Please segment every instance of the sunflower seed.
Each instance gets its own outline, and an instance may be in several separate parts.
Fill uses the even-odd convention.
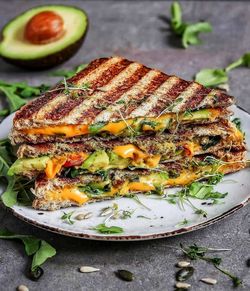
[[[201,281],[207,284],[214,285],[217,283],[217,280],[212,278],[203,278],[199,281]]]
[[[107,207],[103,209],[100,215],[101,216],[105,216],[110,215],[113,211],[114,210],[110,207]]]
[[[17,287],[17,291],[29,291],[28,287],[24,285],[20,285]]]
[[[176,288],[185,289],[187,289],[191,287],[191,285],[187,283],[182,282],[178,282],[175,284]]]
[[[80,267],[79,271],[82,273],[88,273],[100,271],[100,269],[88,266],[84,266]]]
[[[92,215],[92,213],[90,212],[86,213],[81,213],[76,216],[75,219],[80,220],[82,220],[90,218]]]
[[[176,264],[178,265],[176,266],[181,268],[186,267],[190,265],[190,262],[186,261],[180,261]]]

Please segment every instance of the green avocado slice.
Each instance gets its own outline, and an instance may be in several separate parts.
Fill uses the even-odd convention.
[[[33,171],[34,170],[41,171],[45,169],[48,161],[49,161],[50,157],[46,156],[42,156],[44,157],[32,158],[25,158],[16,160],[15,162],[10,168],[7,174],[10,176],[17,175],[27,172]]]
[[[2,34],[2,40],[0,43],[0,54],[3,59],[10,63],[20,66],[33,69],[45,69],[59,64],[70,58],[80,47],[84,39],[88,26],[88,18],[85,11],[77,7],[60,5],[48,5],[46,6],[39,6],[26,11],[12,20],[3,27]],[[33,44],[24,38],[24,30],[28,21],[37,14],[44,11],[51,11],[61,16],[64,22],[65,34],[60,38],[52,42],[44,44]]]

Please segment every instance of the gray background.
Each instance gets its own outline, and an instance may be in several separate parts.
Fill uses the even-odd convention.
[[[56,247],[58,254],[44,265],[45,275],[37,282],[32,282],[25,277],[24,273],[29,261],[24,254],[22,245],[16,242],[0,240],[0,290],[13,290],[20,284],[26,284],[32,290],[169,290],[173,290],[175,269],[174,264],[181,258],[181,254],[167,247],[170,245],[177,245],[181,242],[187,245],[195,243],[206,246],[232,248],[232,252],[221,254],[224,266],[244,280],[244,286],[237,290],[249,290],[250,286],[249,268],[246,267],[246,260],[249,256],[249,214],[250,206],[246,206],[235,214],[223,221],[205,229],[177,237],[152,241],[116,243],[88,241],[64,237],[43,231],[18,220],[5,210],[1,208],[0,213],[1,228],[6,227],[18,233],[30,233],[47,240]],[[169,34],[168,27],[159,17],[169,15],[170,2],[158,1],[48,1],[1,0],[0,5],[0,28],[4,25],[8,20],[20,12],[33,6],[49,3],[63,3],[71,4],[84,8],[88,13],[90,20],[90,26],[87,38],[79,53],[61,67],[69,68],[97,57],[117,54],[143,62],[147,65],[162,69],[170,74],[174,73],[189,80],[199,70],[206,67],[224,67],[229,63],[239,57],[250,48],[250,2],[194,2],[190,1],[183,3],[184,19],[188,21],[209,20],[214,28],[212,33],[202,35],[203,45],[190,47],[186,50],[179,47],[179,40]],[[193,263],[197,267],[193,277],[189,280],[192,285],[192,290],[233,290],[230,279],[216,272],[213,267],[203,262]],[[250,70],[245,68],[238,68],[230,74],[230,93],[236,96],[239,105],[250,111]],[[48,71],[31,73],[11,66],[0,61],[0,78],[8,81],[25,80],[32,84],[39,84],[43,82],[54,83],[59,79],[48,77]],[[135,273],[136,279],[130,283],[124,282],[115,277],[113,272],[120,268],[128,269]],[[78,268],[82,265],[89,265],[101,268],[100,273],[84,274],[79,273]],[[212,287],[199,282],[200,277],[208,276],[218,278],[218,284]]]

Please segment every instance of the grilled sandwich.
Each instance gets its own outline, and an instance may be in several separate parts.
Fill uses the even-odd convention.
[[[89,66],[71,78],[59,84],[44,95],[30,102],[17,112],[14,119],[14,125],[12,133],[12,142],[16,144],[20,143],[61,142],[67,142],[78,141],[87,136],[103,135],[120,136],[142,135],[152,132],[159,133],[173,129],[182,124],[205,123],[215,122],[226,118],[232,113],[226,108],[234,103],[234,98],[217,89],[209,89],[195,82],[186,81],[174,76],[167,75],[157,70],[148,68],[141,64],[118,57],[97,59],[91,62]]]
[[[9,170],[8,175],[22,175],[32,178],[37,177],[33,191],[35,196],[33,207],[37,209],[52,210],[73,205],[82,205],[90,202],[147,192],[160,194],[167,188],[177,186],[185,186],[198,179],[204,179],[215,174],[225,174],[237,171],[245,167],[245,145],[244,134],[229,120],[232,114],[230,107],[234,102],[234,98],[223,91],[215,89],[209,89],[197,83],[183,80],[120,57],[96,59],[86,68],[71,78],[62,82],[42,96],[22,107],[15,115],[11,138],[12,143],[19,146],[17,153],[18,159]]]

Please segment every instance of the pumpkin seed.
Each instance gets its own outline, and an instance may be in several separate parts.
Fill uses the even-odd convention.
[[[29,291],[28,287],[24,285],[20,285],[17,287],[17,291]]]
[[[192,276],[194,272],[194,268],[189,266],[184,268],[183,268],[176,273],[176,280],[182,282],[182,281],[186,281],[188,279]]]
[[[75,219],[80,220],[82,220],[90,218],[92,215],[92,213],[90,212],[86,212],[88,213],[81,213],[76,216]]]
[[[80,267],[79,271],[82,273],[88,273],[100,271],[100,269],[88,266],[84,266]]]
[[[191,285],[187,283],[181,282],[177,282],[175,286],[177,287],[175,288],[182,289],[187,289],[191,287]]]
[[[214,285],[217,283],[217,280],[212,278],[202,278],[201,281],[207,284]]]
[[[181,268],[186,267],[190,265],[190,262],[186,261],[180,261],[176,264],[178,265],[176,266]]]
[[[134,280],[134,276],[133,273],[127,270],[118,270],[116,273],[117,276],[121,279],[127,281],[132,281]]]

